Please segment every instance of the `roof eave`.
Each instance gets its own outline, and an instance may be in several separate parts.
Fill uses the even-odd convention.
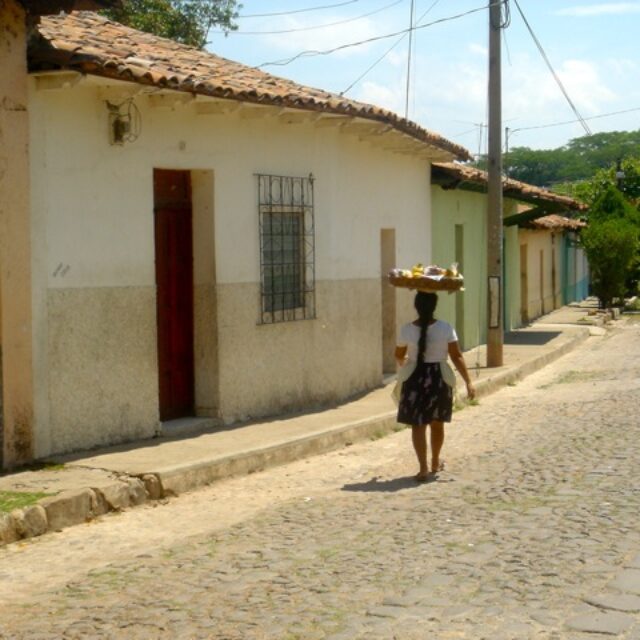
[[[544,212],[539,217],[553,213],[570,211],[575,212],[582,212],[587,210],[586,205],[568,197],[542,190],[540,188],[507,178],[502,180],[503,190],[503,197],[544,207]],[[465,170],[450,166],[434,165],[432,172],[432,182],[445,190],[458,188],[462,190],[486,193],[488,188],[488,180],[485,172],[474,168],[469,168]]]
[[[83,74],[139,84],[169,90],[258,105],[315,112],[361,119],[387,126],[402,135],[417,141],[417,153],[430,162],[443,162],[455,160],[465,161],[473,159],[471,154],[463,147],[389,111],[367,104],[330,98],[327,102],[313,98],[306,100],[294,94],[290,95],[272,93],[262,90],[257,84],[255,89],[239,89],[192,76],[187,76],[152,73],[148,68],[137,67],[126,60],[112,59],[73,47],[54,45],[46,36],[32,38],[29,48],[29,68],[31,72],[60,70],[75,71]],[[403,145],[403,151],[411,153],[410,145]],[[94,0],[75,0],[79,2],[89,2]],[[113,0],[99,0],[106,3]]]

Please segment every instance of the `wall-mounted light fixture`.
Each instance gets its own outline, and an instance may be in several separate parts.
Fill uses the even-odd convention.
[[[133,142],[140,136],[142,123],[140,112],[132,97],[119,104],[116,104],[106,101],[109,117],[109,142],[113,145],[124,145],[125,142]]]

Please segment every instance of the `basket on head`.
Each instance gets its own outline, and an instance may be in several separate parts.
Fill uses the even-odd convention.
[[[409,277],[389,274],[388,278],[390,283],[394,286],[418,291],[429,292],[437,292],[442,291],[453,292],[463,290],[464,280],[459,277],[444,277],[436,279],[425,276],[419,277]]]

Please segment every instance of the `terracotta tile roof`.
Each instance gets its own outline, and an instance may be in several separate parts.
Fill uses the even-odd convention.
[[[572,198],[555,193],[527,183],[507,178],[503,178],[503,196],[540,205],[550,205],[557,209],[563,209],[577,211],[586,211],[586,205]],[[455,163],[434,163],[432,169],[432,179],[446,188],[452,188],[465,183],[486,189],[488,182],[488,174],[484,171],[468,166]]]
[[[529,228],[544,230],[578,230],[587,226],[587,224],[580,220],[569,218],[555,214],[542,217],[523,224],[522,226]]]
[[[472,159],[466,149],[391,112],[375,106],[347,99],[335,94],[305,86],[182,44],[129,28],[89,12],[79,12],[66,15],[43,18],[38,28],[41,37],[32,40],[29,47],[29,61],[31,71],[51,69],[69,69],[88,74],[203,95],[264,105],[272,105],[363,118],[385,124],[433,148],[462,160]]]

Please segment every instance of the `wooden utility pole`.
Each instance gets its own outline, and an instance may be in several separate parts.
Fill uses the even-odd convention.
[[[501,60],[502,2],[493,0],[489,8],[489,119],[488,142],[488,203],[487,246],[487,317],[488,321],[487,342],[487,367],[498,367],[503,365],[503,268],[503,209],[502,176],[502,146],[501,135],[502,131],[501,102]]]
[[[407,70],[406,92],[405,103],[405,119],[409,119],[409,104],[411,80],[411,69],[412,47],[413,42],[414,28],[415,0],[411,0],[410,7],[409,45],[408,47]]]

